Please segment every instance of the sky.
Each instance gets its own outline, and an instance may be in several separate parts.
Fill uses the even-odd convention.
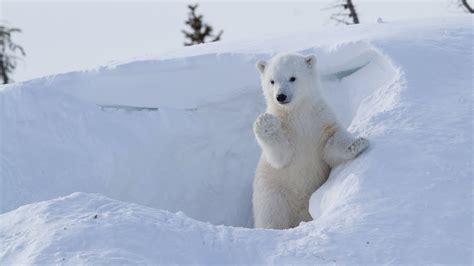
[[[136,57],[155,56],[183,47],[184,38],[181,30],[186,29],[184,22],[187,17],[187,2],[177,1],[80,1],[0,0],[0,21],[4,24],[22,29],[22,33],[13,36],[13,40],[24,47],[27,56],[19,65],[13,76],[14,81],[21,81],[62,72],[92,68],[113,61],[125,60]],[[339,26],[328,18],[336,11],[327,8],[339,0],[307,1],[303,2],[291,1],[223,1],[201,2],[197,12],[204,15],[204,20],[217,30],[224,30],[222,40],[229,41],[257,38],[264,36],[281,35],[297,31]],[[417,1],[399,0],[380,0],[374,1],[354,0],[361,23],[375,23],[379,17],[388,22],[410,19],[461,15],[465,12],[456,6],[456,0]]]

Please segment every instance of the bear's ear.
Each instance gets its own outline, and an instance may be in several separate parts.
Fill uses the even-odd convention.
[[[309,56],[305,56],[305,62],[309,68],[312,68],[316,63],[316,56],[314,55],[307,55]]]
[[[263,60],[259,60],[256,64],[256,66],[260,73],[263,74],[264,70],[265,70],[266,66],[267,63]]]

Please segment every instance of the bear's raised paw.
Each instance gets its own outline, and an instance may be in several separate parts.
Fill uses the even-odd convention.
[[[269,140],[275,138],[281,128],[281,121],[275,116],[271,114],[267,113],[262,113],[264,114],[259,115],[256,120],[254,124],[254,131],[257,136],[263,139],[267,139]]]

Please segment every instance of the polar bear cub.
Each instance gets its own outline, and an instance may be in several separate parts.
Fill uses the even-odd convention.
[[[263,92],[267,105],[266,111],[257,118],[254,124],[254,132],[258,143],[263,151],[258,164],[254,181],[253,204],[255,227],[260,228],[286,229],[298,226],[300,222],[312,220],[307,207],[311,194],[325,182],[328,177],[331,168],[342,162],[352,159],[368,147],[368,141],[363,138],[353,138],[345,129],[340,126],[331,110],[320,94],[320,83],[314,55],[304,56],[296,54],[280,54],[267,61],[257,61],[257,68],[260,73]]]

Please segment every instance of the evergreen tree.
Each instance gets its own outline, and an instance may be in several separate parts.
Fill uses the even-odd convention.
[[[355,24],[359,24],[359,18],[354,4],[352,0],[338,0],[336,4],[331,5],[330,7],[324,9],[338,9],[338,12],[332,15],[331,16],[330,18],[338,23],[344,24],[346,25]]]
[[[474,13],[474,9],[471,5],[467,0],[460,0],[460,1],[459,5],[463,7],[464,8],[466,12],[473,14]]]
[[[19,45],[13,42],[11,38],[12,33],[17,32],[21,32],[21,30],[17,28],[11,28],[1,25],[0,26],[0,75],[3,81],[3,84],[6,84],[12,81],[9,76],[15,69],[17,65],[17,62],[20,58],[25,56],[26,54],[23,48]],[[16,53],[19,52],[19,55]]]
[[[213,29],[210,25],[203,22],[203,15],[196,15],[196,11],[198,4],[193,5],[187,5],[190,10],[188,14],[188,18],[185,24],[189,26],[192,31],[190,32],[183,30],[182,31],[188,41],[183,43],[186,46],[190,46],[196,44],[206,43],[208,39],[212,39],[209,41],[212,42],[219,41],[223,32],[222,29],[217,35],[213,35]]]

